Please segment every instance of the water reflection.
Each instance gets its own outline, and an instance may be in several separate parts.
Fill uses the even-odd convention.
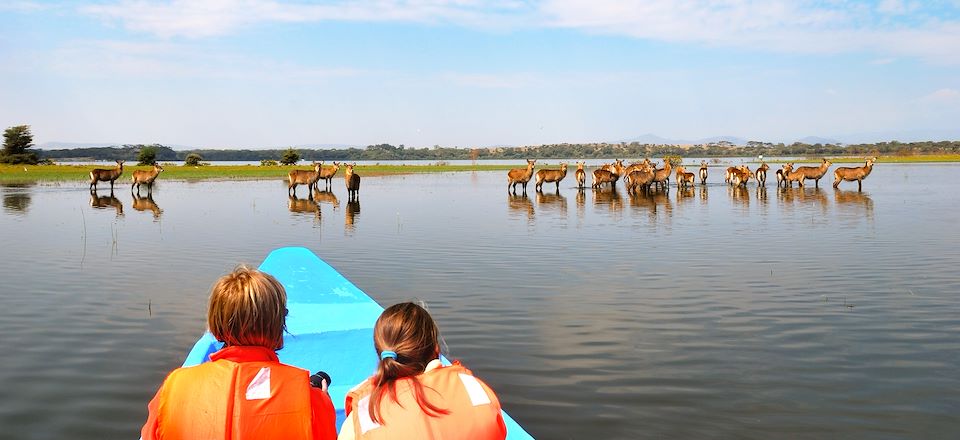
[[[706,184],[702,184],[700,189],[699,196],[700,201],[701,199],[701,204],[705,204],[708,200],[708,187]]]
[[[657,209],[657,204],[653,197],[654,197],[654,193],[649,193],[645,191],[637,191],[629,194],[629,198],[630,206],[636,211],[641,211],[646,210],[649,214],[651,222],[656,221]]]
[[[672,219],[674,205],[671,200],[669,192],[657,191],[646,192],[642,191],[638,191],[628,195],[628,200],[633,212],[646,213],[651,224],[661,222],[665,222],[669,223]],[[685,196],[678,196],[678,199],[683,199],[683,203],[687,203],[687,201],[692,201],[691,193],[687,192]]]
[[[122,202],[111,193],[109,196],[98,196],[97,191],[95,190],[90,192],[90,206],[96,209],[115,209],[117,218],[124,215]]]
[[[766,185],[757,187],[756,192],[756,197],[758,202],[759,210],[759,215],[764,216],[768,215],[770,207],[770,203]]]
[[[682,188],[678,188],[676,195],[676,197],[678,204],[691,201],[694,196],[695,198],[695,192],[693,186],[687,186]]]
[[[345,214],[345,229],[347,232],[351,232],[355,229],[356,222],[360,215],[360,203],[357,197],[347,202]]]
[[[32,200],[29,189],[28,188],[34,185],[31,183],[5,183],[1,185],[4,188],[3,205],[5,211],[18,214],[25,214]]]
[[[847,191],[838,189],[834,189],[834,200],[836,208],[839,212],[846,215],[863,216],[871,220],[873,219],[874,207],[874,203],[871,197],[865,193],[857,191]]]
[[[672,217],[673,206],[669,196],[669,192],[654,191],[650,196],[651,199],[658,211],[663,214],[666,220],[668,220]]]
[[[800,188],[796,187],[780,188],[778,194],[780,206],[787,210],[800,209],[807,211],[811,209],[818,209],[822,215],[828,214],[828,202],[823,189],[806,187]]]
[[[567,201],[566,197],[559,193],[559,191],[553,194],[549,193],[536,192],[536,196],[537,204],[542,212],[548,212],[552,211],[557,212],[562,216],[565,216],[567,212]]]
[[[809,190],[806,188],[799,188],[798,198],[800,201],[809,205],[814,205],[820,210],[821,214],[826,215],[828,212],[828,201],[824,190],[815,187]]]
[[[517,195],[508,193],[508,206],[511,218],[521,217],[525,216],[531,222],[534,218],[535,213],[533,204],[526,194]]]
[[[152,194],[149,191],[146,197],[142,196],[137,193],[133,193],[133,198],[132,207],[139,212],[149,211],[153,214],[154,220],[159,220],[163,211],[159,207],[153,198]]]
[[[0,319],[0,346],[7,355],[0,379],[8,391],[0,403],[1,438],[34,431],[50,438],[123,438],[142,426],[145,403],[203,329],[204,289],[235,262],[256,263],[280,243],[305,244],[383,304],[421,297],[450,334],[455,352],[470,355],[471,366],[501,385],[506,410],[539,438],[755,438],[770,433],[816,438],[832,432],[848,438],[941,438],[958,431],[954,408],[934,402],[960,402],[956,363],[960,306],[954,221],[960,196],[952,180],[960,164],[879,168],[867,197],[825,188],[829,215],[819,216],[821,204],[812,188],[783,192],[767,187],[772,212],[789,196],[784,212],[745,216],[717,175],[683,210],[669,212],[679,201],[660,192],[628,198],[620,185],[624,217],[619,223],[609,215],[610,203],[594,204],[594,195],[560,189],[583,210],[582,227],[568,227],[569,219],[538,211],[535,226],[526,222],[536,210],[556,209],[560,202],[538,204],[533,195],[503,204],[503,172],[478,172],[481,188],[474,190],[463,173],[372,178],[363,226],[355,213],[356,233],[320,234],[310,218],[283,211],[278,181],[163,182],[163,231],[146,220],[151,214],[133,212],[139,222],[116,224],[109,211],[87,210],[75,185],[41,184],[29,191],[33,201],[24,215],[0,212],[0,229],[10,257],[1,272],[3,307],[17,309]],[[83,260],[83,255],[110,256],[111,238],[124,246],[123,258]],[[396,212],[408,216],[411,233],[397,233]],[[751,210],[762,211],[756,190],[750,186]],[[557,251],[545,256],[529,251],[556,243]],[[331,222],[327,205],[325,226],[340,230],[343,217]],[[163,283],[142,282],[144,266]],[[68,206],[81,207],[86,216],[63,211]],[[341,249],[378,249],[360,255]],[[41,335],[44,344],[22,344]],[[78,370],[98,371],[80,379]],[[891,407],[903,411],[891,421]],[[924,175],[923,190],[913,181]]]
[[[320,207],[312,197],[304,199],[300,199],[294,195],[288,195],[288,210],[295,215],[300,214],[305,214],[319,220],[321,213]]]
[[[750,204],[751,198],[748,188],[745,186],[738,185],[728,186],[728,192],[732,199],[735,203],[735,205],[740,205],[744,208],[748,208]]]
[[[313,193],[314,200],[318,203],[326,203],[332,205],[334,210],[338,210],[340,203],[336,195],[332,191],[326,190],[322,191],[317,188]]]
[[[576,197],[577,211],[577,216],[578,220],[583,220],[585,213],[585,203],[586,199],[585,192],[585,188],[581,187],[577,191]]]
[[[598,189],[594,190],[594,205],[599,207],[602,206],[606,206],[610,213],[617,214],[621,212],[623,207],[623,201],[615,186],[609,189]]]

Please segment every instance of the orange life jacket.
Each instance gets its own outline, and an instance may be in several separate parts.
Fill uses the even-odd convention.
[[[450,413],[435,416],[427,414],[417,403],[411,379],[399,379],[395,382],[397,402],[389,394],[385,394],[381,400],[379,413],[382,424],[373,421],[369,415],[369,401],[373,387],[370,380],[365,381],[349,392],[346,397],[345,410],[349,419],[353,421],[356,437],[364,439],[494,439],[503,440],[506,435],[506,428],[502,417],[500,403],[492,390],[458,362],[453,365],[436,368],[418,376],[427,399],[430,403]],[[352,412],[356,412],[355,417],[349,417]]]
[[[175,370],[167,378],[150,405],[150,416],[142,431],[143,440],[157,439],[170,440],[202,439],[207,440],[273,439],[300,439],[335,438],[334,410],[325,394],[326,408],[316,408],[317,401],[309,384],[309,373],[305,370],[279,363],[273,351],[262,347],[230,347],[213,354],[214,361]],[[226,350],[247,350],[238,357],[246,358],[239,362],[231,360],[229,356],[215,356]],[[326,428],[317,430],[316,413],[327,413]]]

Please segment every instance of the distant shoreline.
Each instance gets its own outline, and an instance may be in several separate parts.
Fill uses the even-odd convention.
[[[160,180],[284,180],[291,169],[310,169],[308,164],[293,166],[221,165],[187,166],[171,164],[165,167]],[[11,183],[88,181],[90,169],[106,167],[102,165],[58,165],[0,165],[0,183]],[[520,166],[523,161],[518,159],[516,164],[493,164],[451,165],[441,162],[430,165],[392,165],[388,164],[358,165],[355,172],[368,177],[388,175],[427,173],[497,171],[506,171]],[[942,155],[879,156],[878,166],[887,163],[960,163],[960,154]],[[863,157],[841,157],[819,156],[800,159],[785,160],[775,157],[763,158],[767,163],[816,163],[823,157],[827,157],[835,164],[853,164],[863,162]],[[124,166],[124,174],[116,181],[115,186],[130,185],[130,176],[134,170],[149,170],[149,166],[134,166]],[[705,158],[710,166],[722,166],[737,158],[719,157],[715,158]],[[544,159],[537,165],[556,166],[560,160]],[[758,158],[750,158],[749,163],[759,163]],[[333,179],[343,178],[342,170]],[[691,161],[685,161],[687,165],[700,165]],[[628,162],[638,158],[624,158]],[[102,182],[98,185],[102,188],[106,184]]]

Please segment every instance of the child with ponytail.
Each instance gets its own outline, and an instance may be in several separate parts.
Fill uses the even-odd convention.
[[[428,312],[419,305],[408,302],[394,305],[386,309],[376,322],[374,329],[374,344],[379,360],[375,374],[348,393],[345,408],[347,416],[339,435],[339,440],[366,439],[505,439],[506,431],[497,397],[490,388],[457,362],[449,366],[443,366],[440,360],[439,332]]]

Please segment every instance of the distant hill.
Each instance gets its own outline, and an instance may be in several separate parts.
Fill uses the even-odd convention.
[[[848,144],[865,143],[873,143],[894,141],[905,142],[946,141],[960,140],[960,128],[955,129],[915,130],[897,130],[874,132],[864,132],[833,136],[843,142]]]
[[[666,144],[668,145],[673,144],[684,143],[675,139],[667,139],[651,133],[649,133],[636,137],[622,140],[627,143],[634,142],[645,144]]]
[[[99,143],[86,143],[68,142],[52,141],[50,142],[46,142],[36,145],[37,148],[46,150],[61,149],[86,148],[93,148],[104,147],[119,146],[123,144],[119,143],[111,143],[107,142]]]
[[[148,144],[130,142],[128,143],[106,142],[86,143],[51,141],[36,145],[37,148],[45,150],[81,149],[86,148],[120,147],[124,145],[150,145]],[[189,150],[193,147],[181,145],[163,145],[176,150]]]
[[[820,144],[825,145],[830,144],[835,145],[843,143],[835,139],[828,138],[815,136],[808,136],[794,141],[797,142],[811,145]]]
[[[694,144],[703,144],[723,142],[728,142],[735,145],[744,145],[748,142],[746,139],[734,136],[718,136],[714,137],[695,140]]]
[[[705,144],[723,142],[728,142],[735,145],[744,145],[748,142],[746,139],[734,136],[717,136],[699,139],[678,139],[664,138],[652,133],[648,133],[637,137],[624,140],[622,141],[627,143],[634,142],[642,144],[665,145],[690,145]]]
[[[357,144],[340,144],[330,143],[328,144],[300,144],[292,146],[298,149],[302,148],[309,149],[338,149],[357,148],[361,148],[364,146]]]
[[[46,150],[81,149],[86,148],[119,147],[123,145],[136,145],[141,143],[125,142],[102,142],[86,143],[53,141],[37,144],[36,148]],[[293,148],[300,149],[334,149],[361,148],[362,146],[358,144],[343,144],[330,143],[326,144],[304,144],[294,145]],[[211,149],[208,147],[198,147],[183,145],[169,145],[163,144],[177,151],[190,151],[200,149]],[[263,147],[266,148],[286,148],[286,146],[275,146],[273,147]],[[223,149],[238,149],[235,147],[223,147]]]

